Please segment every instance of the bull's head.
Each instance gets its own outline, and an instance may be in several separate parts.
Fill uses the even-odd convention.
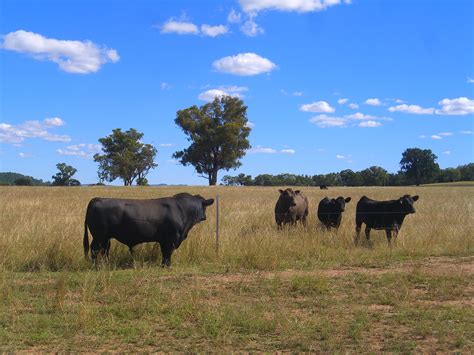
[[[341,196],[334,199],[333,200],[333,201],[337,207],[337,208],[339,211],[340,212],[344,212],[345,210],[345,204],[351,201],[351,197],[349,197],[345,198]]]
[[[206,220],[206,208],[214,203],[214,199],[205,199],[201,196],[199,195],[195,195],[200,201],[201,207],[200,205],[199,212],[198,221],[202,221]]]
[[[419,200],[419,195],[411,196],[407,194],[398,199],[402,210],[406,213],[408,214],[412,214],[416,212],[416,211],[413,205],[415,201]]]
[[[280,195],[280,199],[283,203],[285,207],[289,207],[296,206],[295,199],[296,194],[300,192],[299,190],[295,191],[289,188],[285,189],[286,190],[279,189]]]

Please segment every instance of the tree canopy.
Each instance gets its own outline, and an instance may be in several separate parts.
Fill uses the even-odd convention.
[[[418,185],[424,183],[432,182],[436,177],[439,171],[439,167],[436,161],[437,157],[430,149],[408,148],[402,154],[402,158],[400,162],[401,170],[406,176],[408,180]]]
[[[53,180],[52,183],[53,186],[79,186],[80,182],[76,179],[72,179],[72,177],[77,171],[77,169],[65,163],[59,163],[55,165],[59,171],[54,175],[52,177]]]
[[[98,139],[102,146],[103,154],[94,154],[94,161],[99,162],[99,168],[98,173],[100,181],[106,181],[111,182],[118,178],[122,179],[125,186],[132,185],[136,178],[141,185],[147,184],[147,179],[145,178],[149,171],[159,165],[154,162],[157,152],[156,148],[149,144],[145,144],[140,141],[145,135],[132,128],[124,132],[118,128],[113,130],[111,135]]]
[[[191,145],[185,149],[174,153],[173,158],[178,159],[182,165],[193,165],[197,173],[208,180],[210,185],[216,185],[219,170],[228,170],[237,168],[241,166],[240,159],[245,155],[246,150],[250,148],[250,144],[247,138],[251,130],[247,123],[247,108],[239,98],[227,96],[215,97],[213,102],[204,105],[200,107],[193,106],[177,112],[175,122],[187,136]]]

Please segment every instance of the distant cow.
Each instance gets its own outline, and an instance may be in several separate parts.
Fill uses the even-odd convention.
[[[308,214],[308,200],[299,190],[293,191],[290,187],[285,190],[279,190],[280,196],[276,204],[275,209],[275,219],[278,226],[278,230],[282,228],[282,224],[289,223],[294,226],[299,219],[305,227]]]
[[[84,226],[85,227],[83,243],[86,257],[89,251],[89,243],[87,229],[88,227],[93,237],[91,244],[91,255],[94,262],[99,252],[108,256],[110,245],[110,239],[114,238],[129,247],[131,254],[135,245],[146,242],[159,242],[162,253],[162,266],[170,266],[172,253],[187,237],[188,233],[194,225],[206,219],[205,211],[207,206],[213,205],[214,199],[205,199],[199,195],[193,195],[186,193],[181,193],[170,197],[144,200],[103,198],[93,198],[88,204]]]
[[[354,242],[357,245],[359,238],[362,223],[366,224],[365,232],[366,238],[370,243],[370,229],[385,230],[388,242],[390,246],[392,236],[391,232],[394,231],[394,239],[395,241],[405,217],[409,214],[415,213],[414,202],[419,199],[419,195],[411,196],[407,194],[401,197],[397,200],[381,201],[372,200],[364,195],[359,201],[356,208],[356,234]]]
[[[320,185],[320,189],[323,190],[327,190],[328,189],[327,185]]]
[[[345,204],[351,201],[351,197],[345,198],[341,196],[334,199],[330,199],[326,197],[319,202],[317,214],[318,218],[329,231],[333,227],[337,229],[340,225],[342,217],[342,213],[345,209]]]

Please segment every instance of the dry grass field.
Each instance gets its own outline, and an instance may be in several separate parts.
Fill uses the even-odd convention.
[[[474,285],[474,185],[465,184],[458,186],[449,185],[395,188],[334,188],[324,191],[314,188],[300,188],[310,201],[309,228],[298,227],[277,231],[272,210],[278,197],[278,188],[228,187],[89,187],[67,188],[0,187],[0,350],[65,351],[213,351],[385,351],[474,351],[473,307]],[[101,262],[97,270],[83,259],[82,240],[85,209],[91,197],[157,198],[183,191],[220,198],[220,241],[218,254],[215,248],[215,204],[207,210],[207,219],[192,230],[188,238],[172,256],[172,269],[161,269],[160,247],[151,244],[139,246],[133,260],[127,248],[113,241],[109,263]],[[389,249],[383,231],[372,231],[373,248],[353,246],[355,205],[362,194],[377,199],[395,199],[406,193],[417,194],[421,197],[415,204],[418,213],[406,217],[396,245]],[[316,205],[325,195],[351,197],[338,232],[327,232],[317,224]]]

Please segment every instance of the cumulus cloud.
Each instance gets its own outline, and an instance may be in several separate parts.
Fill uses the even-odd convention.
[[[90,41],[65,40],[61,40],[45,37],[39,34],[22,30],[9,33],[3,37],[3,42],[0,48],[27,54],[38,60],[47,60],[58,64],[60,69],[68,73],[85,74],[97,72],[103,64],[110,62],[114,63],[119,61],[120,58],[116,50],[97,45]]]
[[[243,24],[240,28],[240,29],[246,36],[253,37],[260,35],[264,33],[264,29],[257,24],[254,20],[255,16],[250,16]]]
[[[345,98],[342,98],[337,101],[337,103],[342,105],[347,103],[349,99]]]
[[[21,158],[25,159],[23,158],[29,158],[33,157],[33,155],[29,153],[19,152],[18,154]]]
[[[82,143],[80,144],[67,146],[66,148],[62,149],[57,149],[57,153],[61,155],[72,156],[76,156],[84,158],[90,158],[95,154],[101,152],[101,145],[97,144],[88,144]]]
[[[222,25],[213,26],[205,24],[201,26],[201,31],[205,36],[214,37],[225,34],[228,32],[228,28],[226,26]]]
[[[379,121],[391,121],[392,119],[388,117],[379,117],[368,115],[363,114],[359,112],[357,113],[340,117],[330,116],[323,114],[313,117],[309,121],[314,124],[321,128],[340,127],[347,127],[356,125],[363,128],[373,128],[381,126],[383,124]]]
[[[243,10],[247,13],[254,13],[266,10],[273,10],[289,12],[297,12],[301,13],[322,11],[332,6],[342,4],[340,3],[351,4],[350,0],[340,1],[342,0],[238,0]]]
[[[336,110],[334,108],[330,106],[327,102],[323,101],[319,101],[308,104],[305,104],[300,107],[300,110],[305,112],[324,113],[332,113]]]
[[[435,140],[440,140],[443,138],[441,136],[437,135],[431,135],[431,138]]]
[[[166,34],[172,34],[189,35],[189,34],[193,35],[199,34],[199,28],[193,23],[185,21],[178,21],[171,19],[170,19],[164,23],[161,28],[161,33]]]
[[[258,146],[254,148],[252,148],[248,151],[251,153],[255,153],[272,154],[276,154],[277,152],[278,151],[272,148]]]
[[[358,109],[359,107],[360,106],[356,103],[350,103],[348,106],[352,109]]]
[[[46,118],[44,121],[45,126],[50,127],[59,127],[65,125],[65,123],[61,118],[55,117],[53,118]]]
[[[435,111],[437,115],[465,115],[474,113],[474,100],[463,97],[452,99],[446,99],[448,98],[442,100],[438,103],[442,108]]]
[[[473,79],[469,77],[467,79],[467,83],[472,83],[470,84],[474,83],[474,79]]]
[[[416,105],[412,105],[402,104],[403,105],[392,106],[387,109],[391,112],[400,112],[414,114],[433,114],[435,110],[434,108],[423,108],[420,106]]]
[[[248,122],[244,125],[247,127],[251,129],[253,129],[255,126],[255,124],[249,121],[246,121]]]
[[[336,158],[342,160],[346,159],[347,158],[343,155],[338,154],[337,153]]]
[[[17,144],[21,143],[28,138],[39,138],[47,141],[62,142],[67,142],[72,139],[66,135],[59,135],[51,133],[48,129],[57,127],[66,124],[59,118],[54,118],[52,119],[46,119],[41,122],[36,120],[32,121],[27,121],[19,125],[15,125],[4,123],[0,123],[0,142],[4,143]]]
[[[380,100],[377,98],[370,98],[365,101],[365,104],[373,106],[380,106],[382,104]]]
[[[369,121],[364,121],[360,123],[359,122],[359,127],[368,128],[373,128],[378,127],[382,125],[380,122],[371,120],[367,120]]]
[[[198,99],[204,101],[211,102],[217,97],[229,96],[241,98],[244,96],[241,94],[249,89],[247,87],[239,86],[222,86],[215,89],[210,89],[206,91],[199,94]]]
[[[239,23],[241,20],[241,13],[238,12],[233,9],[229,12],[227,19],[228,22],[231,23]]]
[[[276,69],[276,65],[269,60],[254,53],[243,53],[233,56],[228,56],[220,59],[213,62],[213,68],[219,72],[228,73],[241,76],[251,76],[269,72]]]
[[[279,154],[277,153],[283,154],[287,154],[291,155],[296,153],[297,152],[293,149],[285,149],[279,150],[267,147],[264,147],[258,146],[254,148],[252,148],[248,151],[251,153],[270,154]]]
[[[344,118],[338,117],[333,117],[323,114],[310,118],[309,122],[314,124],[321,128],[338,127],[346,127],[348,122],[348,120]]]

